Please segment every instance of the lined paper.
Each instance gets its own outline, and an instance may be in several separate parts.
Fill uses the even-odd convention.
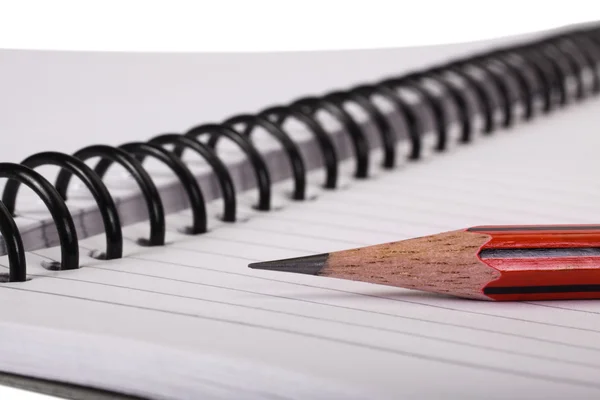
[[[296,202],[284,199],[277,210],[264,213],[242,206],[246,221],[229,225],[215,219],[219,204],[211,204],[211,231],[195,238],[178,233],[177,228],[189,222],[189,210],[170,215],[166,247],[144,248],[135,245],[136,237],[147,235],[148,225],[142,222],[126,227],[126,258],[103,262],[84,256],[87,251],[104,246],[101,234],[81,241],[82,269],[74,271],[47,271],[39,266],[42,260],[59,258],[59,248],[37,250],[28,254],[30,282],[3,284],[0,293],[3,306],[1,325],[25,339],[17,346],[11,340],[0,340],[0,369],[157,398],[230,398],[242,393],[254,398],[394,398],[488,398],[557,399],[572,395],[590,399],[600,395],[600,306],[594,301],[495,303],[472,301],[365,283],[248,269],[250,262],[319,253],[431,234],[481,224],[596,223],[600,220],[597,148],[600,140],[595,131],[599,123],[598,99],[488,138],[431,159],[408,165],[365,181],[354,181],[339,191],[318,191],[315,201]],[[248,190],[240,203],[251,204],[257,194]],[[289,180],[275,185],[279,194],[289,191]],[[49,330],[38,339],[31,332]],[[86,357],[68,357],[83,350]],[[55,337],[56,346],[44,338]],[[283,388],[280,382],[295,382]]]

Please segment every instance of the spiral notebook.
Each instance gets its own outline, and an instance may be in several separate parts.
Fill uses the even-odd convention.
[[[593,27],[577,27],[386,79],[295,101],[218,123],[198,125],[184,134],[166,134],[122,147],[92,146],[76,153],[77,160],[56,154],[34,155],[22,163],[30,166],[64,163],[59,176],[42,175],[15,164],[0,164],[0,173],[36,186],[52,205],[49,210],[31,191],[17,190],[13,179],[4,186],[2,201],[15,218],[4,212],[2,252],[0,355],[0,383],[70,398],[234,399],[511,398],[598,398],[600,307],[595,301],[529,302],[502,305],[477,302],[364,283],[248,269],[253,261],[292,257],[414,237],[480,224],[597,223],[600,219],[597,178],[600,75],[600,31]],[[114,162],[79,164],[100,154]],[[95,194],[66,170],[84,175]],[[20,242],[27,251],[24,267]]]

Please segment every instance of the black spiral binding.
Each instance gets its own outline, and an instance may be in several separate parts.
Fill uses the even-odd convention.
[[[201,156],[211,167],[219,185],[224,205],[221,220],[231,223],[236,222],[236,196],[233,181],[227,168],[215,151],[216,143],[223,138],[233,141],[248,157],[257,182],[258,198],[255,208],[261,211],[272,210],[271,177],[266,163],[252,141],[252,132],[259,126],[282,144],[290,165],[294,185],[291,198],[297,201],[306,200],[306,168],[298,146],[282,127],[290,117],[302,123],[315,138],[320,150],[326,175],[323,188],[333,190],[339,186],[339,156],[331,138],[315,114],[323,109],[340,122],[349,137],[356,163],[354,177],[361,180],[369,177],[370,146],[362,126],[345,107],[348,102],[357,105],[369,116],[379,136],[383,153],[382,169],[393,169],[399,160],[395,144],[399,139],[390,120],[374,102],[375,97],[386,99],[405,123],[410,149],[406,159],[419,160],[423,153],[422,127],[425,121],[415,108],[397,89],[402,88],[418,94],[432,116],[436,137],[435,150],[439,152],[449,148],[448,121],[454,109],[461,127],[458,143],[471,143],[474,133],[471,115],[483,115],[483,135],[489,135],[501,127],[509,128],[521,119],[526,121],[600,93],[600,28],[575,29],[528,43],[492,49],[486,53],[452,61],[432,68],[328,93],[322,96],[303,97],[285,105],[272,106],[254,114],[237,115],[219,123],[199,125],[182,134],[168,133],[159,135],[144,143],[129,143],[116,147],[97,145],[86,147],[70,155],[54,152],[44,152],[30,156],[20,164],[0,163],[0,177],[8,178],[0,204],[0,227],[9,261],[9,273],[0,280],[11,282],[27,281],[25,252],[18,228],[14,221],[17,192],[21,183],[30,187],[46,204],[56,225],[61,248],[61,262],[45,265],[48,269],[67,270],[79,268],[79,246],[74,223],[66,204],[68,184],[74,174],[90,191],[99,208],[106,233],[106,250],[95,258],[107,260],[121,258],[123,251],[121,224],[115,203],[102,179],[112,163],[118,163],[130,173],[139,186],[146,203],[150,228],[149,238],[139,239],[138,243],[147,246],[165,245],[165,214],[158,190],[143,165],[145,158],[151,157],[167,165],[175,174],[184,188],[192,213],[191,224],[182,231],[190,236],[207,232],[207,212],[202,190],[181,157],[184,151],[192,151]],[[47,163],[61,167],[54,186],[33,169]],[[93,169],[83,162],[91,157],[101,157]],[[444,100],[432,90],[433,83],[449,97]],[[165,149],[166,145],[175,146],[171,152]],[[522,106],[522,115],[516,112]]]

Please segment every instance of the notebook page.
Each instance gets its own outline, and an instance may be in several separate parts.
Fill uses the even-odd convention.
[[[185,237],[172,228],[188,221],[186,213],[170,216],[169,245],[163,248],[138,248],[132,240],[148,232],[145,223],[127,227],[127,258],[108,262],[82,258],[82,270],[51,272],[37,266],[44,257],[58,258],[57,248],[29,253],[30,282],[3,285],[0,296],[6,306],[1,319],[15,334],[47,329],[54,341],[36,340],[34,334],[25,335],[20,353],[14,341],[0,339],[1,369],[99,386],[129,393],[166,398],[198,397],[208,388],[198,380],[206,375],[199,366],[206,357],[223,357],[302,378],[312,398],[323,381],[330,390],[324,398],[347,398],[347,393],[367,393],[364,398],[447,398],[450,392],[457,398],[593,398],[599,395],[600,307],[593,301],[529,302],[504,304],[470,301],[377,285],[248,269],[249,262],[324,252],[418,236],[480,224],[596,223],[600,218],[596,205],[600,192],[595,174],[599,162],[594,152],[599,140],[595,131],[599,101],[595,100],[511,131],[502,132],[473,145],[363,181],[354,181],[344,190],[320,193],[314,202],[287,202],[278,210],[264,214],[247,210],[248,221],[237,224],[213,224],[210,232],[199,237]],[[278,378],[256,382],[263,397],[302,398],[299,390],[277,386]],[[226,375],[210,377],[210,388],[227,383],[227,392],[209,393],[217,398],[248,389],[248,382]],[[107,347],[83,345],[91,334],[97,343],[111,343],[112,357],[103,356]],[[82,249],[102,247],[102,236],[82,240]],[[152,351],[162,354],[163,363],[152,363]],[[64,356],[83,348],[87,357]],[[140,353],[149,357],[140,369]],[[76,365],[77,374],[66,374]]]

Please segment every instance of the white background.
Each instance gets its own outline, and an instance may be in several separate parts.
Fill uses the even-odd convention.
[[[0,47],[63,49],[183,51],[208,51],[303,50],[375,48],[450,43],[487,39],[548,29],[567,24],[597,20],[600,16],[600,5],[596,0],[543,1],[505,0],[492,2],[471,0],[434,1],[430,0],[408,1],[378,0],[306,0],[298,1],[256,0],[226,0],[210,1],[188,0],[18,0],[1,0],[0,5]]]

